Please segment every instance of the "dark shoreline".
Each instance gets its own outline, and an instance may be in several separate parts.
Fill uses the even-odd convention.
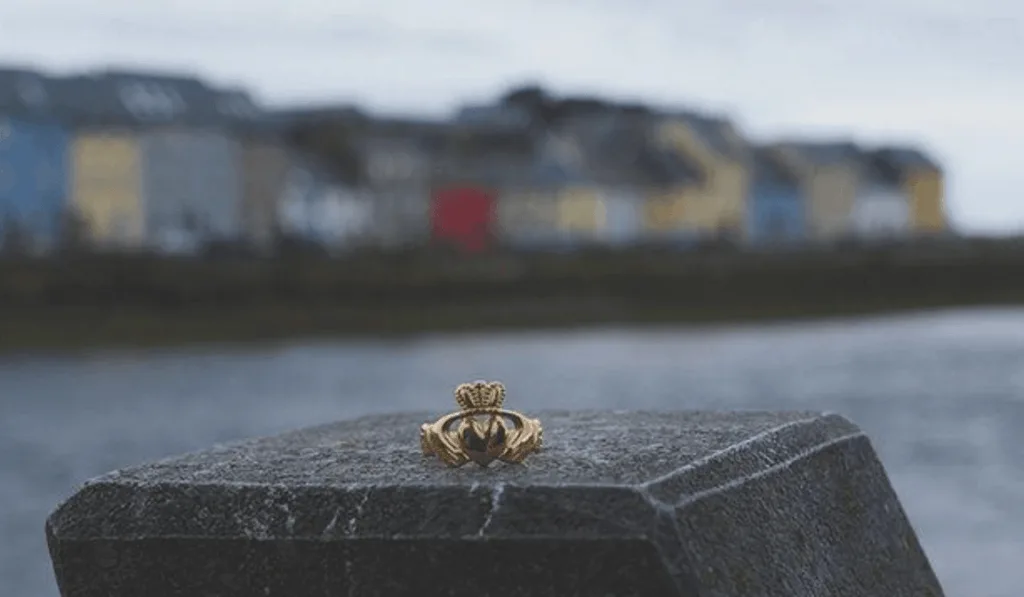
[[[961,307],[1024,305],[1024,253],[1019,242],[1004,241],[775,254],[716,252],[682,254],[652,251],[551,256],[497,255],[467,258],[420,255],[370,256],[335,261],[320,258],[181,260],[92,256],[43,261],[0,260],[0,352],[67,350],[98,347],[142,347],[214,343],[244,343],[307,338],[408,336],[419,333],[568,328],[597,325],[699,324],[791,320],[871,315]]]
[[[299,340],[400,339],[435,333],[476,333],[545,330],[567,330],[619,326],[642,328],[669,325],[697,325],[760,323],[777,323],[928,312],[950,308],[980,306],[1003,307],[1011,305],[988,304],[935,304],[863,309],[805,311],[800,313],[756,312],[724,314],[668,311],[648,312],[642,315],[611,317],[588,314],[557,312],[505,320],[468,318],[461,312],[456,320],[450,312],[439,318],[430,313],[433,322],[424,322],[418,317],[388,312],[393,318],[390,325],[371,327],[361,323],[355,314],[326,312],[283,315],[279,313],[271,326],[264,314],[248,314],[227,318],[224,313],[192,314],[165,317],[152,313],[119,314],[91,313],[85,311],[40,313],[15,320],[0,318],[4,336],[0,341],[0,355],[61,352],[101,349],[171,348],[208,345],[247,346]],[[503,310],[502,306],[494,305],[494,311]]]

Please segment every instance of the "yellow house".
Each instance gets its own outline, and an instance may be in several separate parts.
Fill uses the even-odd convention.
[[[707,213],[715,209],[715,202],[706,189],[700,173],[681,164],[678,174],[672,182],[653,189],[647,196],[644,207],[644,223],[650,237],[654,239],[667,237],[690,236],[698,237],[714,234],[717,220],[715,213]]]
[[[569,236],[579,239],[586,240],[596,239],[604,227],[606,216],[600,188],[585,186],[575,186],[564,189],[559,193],[557,203],[557,218],[558,228]]]
[[[145,242],[145,222],[142,195],[142,176],[139,143],[136,135],[123,131],[106,130],[102,131],[82,131],[74,138],[71,155],[72,181],[70,192],[72,204],[82,218],[93,241],[100,246],[139,247]]]
[[[849,233],[851,219],[861,175],[861,151],[855,144],[847,142],[796,142],[786,141],[769,146],[784,165],[798,176],[807,203],[806,212],[808,235],[814,240],[826,242],[838,240]]]
[[[703,234],[714,234],[726,231],[742,232],[750,177],[747,162],[747,144],[729,121],[687,113],[668,117],[659,127],[657,141],[661,146],[671,148],[693,161],[703,175],[701,185],[688,184],[674,190],[667,198],[663,195],[651,202],[653,213],[652,225],[656,228],[666,219],[681,218],[684,226]]]
[[[900,171],[905,192],[910,201],[912,230],[920,234],[931,234],[945,232],[948,228],[948,218],[945,205],[943,172],[939,164],[919,150],[909,148],[885,148],[878,151],[890,162],[897,166]]]
[[[658,189],[649,194],[644,205],[644,224],[646,229],[655,236],[659,236],[685,228],[686,223],[684,212],[687,201],[685,189],[675,191],[662,189]]]
[[[568,178],[559,200],[559,222],[570,238],[618,246],[641,242],[646,238],[674,237],[688,226],[685,220],[686,200],[699,190],[700,170],[686,154],[660,145],[657,139],[660,122],[647,115],[611,114],[583,115],[565,126],[560,162],[567,165]]]

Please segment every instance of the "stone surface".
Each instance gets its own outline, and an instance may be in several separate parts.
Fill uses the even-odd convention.
[[[418,425],[433,417],[429,413],[368,417],[212,449],[116,472],[90,482],[52,513],[45,526],[58,583],[63,597],[298,597],[444,595],[481,597],[668,596],[892,597],[941,596],[942,591],[869,442],[856,426],[840,416],[809,413],[738,413],[536,412],[545,425],[545,450],[521,466],[500,464],[451,470],[419,453]]]

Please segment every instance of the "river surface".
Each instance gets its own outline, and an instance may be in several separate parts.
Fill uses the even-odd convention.
[[[297,343],[255,347],[221,347],[0,358],[0,595],[14,597],[56,597],[42,526],[50,509],[86,479],[115,468],[236,439],[370,413],[411,409],[449,408],[453,384],[477,378],[503,379],[517,408],[810,409],[840,412],[861,425],[870,435],[947,592],[951,597],[1021,597],[1024,577],[1024,337],[1024,309],[952,311],[906,316],[807,323],[642,330],[624,329],[421,337],[402,341]]]

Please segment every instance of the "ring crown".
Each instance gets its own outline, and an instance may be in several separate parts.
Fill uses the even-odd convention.
[[[462,410],[498,409],[502,407],[505,395],[505,387],[501,382],[473,381],[475,382],[460,384],[454,391],[456,401]]]

